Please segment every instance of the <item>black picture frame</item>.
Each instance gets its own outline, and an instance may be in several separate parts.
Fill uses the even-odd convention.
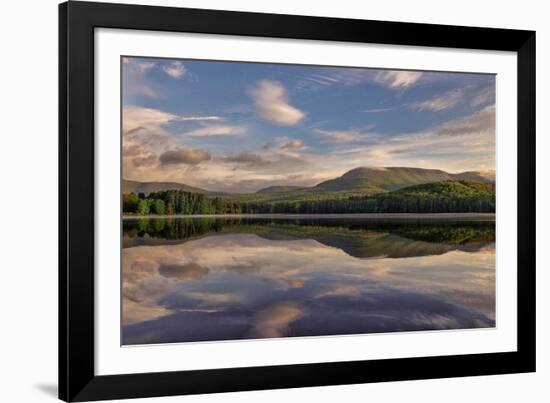
[[[84,401],[299,387],[527,372],[535,370],[535,32],[516,30],[283,15],[69,1],[59,5],[59,398],[66,401]],[[97,376],[94,371],[94,28],[111,28],[335,41],[508,51],[517,52],[518,175],[517,346],[517,352],[512,352],[324,363]]]

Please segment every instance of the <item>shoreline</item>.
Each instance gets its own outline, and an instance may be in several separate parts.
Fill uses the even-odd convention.
[[[496,213],[369,213],[315,214],[291,214],[281,213],[279,214],[228,214],[208,215],[204,214],[198,215],[122,215],[123,220],[141,219],[176,218],[255,218],[300,219],[374,219],[412,219],[421,220],[426,219],[435,220],[439,219],[446,220],[452,219],[457,220],[490,221],[495,221]]]

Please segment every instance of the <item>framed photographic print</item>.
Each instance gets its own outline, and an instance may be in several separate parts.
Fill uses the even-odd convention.
[[[69,2],[60,5],[60,90],[59,397],[66,402],[524,372],[535,371],[535,32],[526,31],[97,3]]]

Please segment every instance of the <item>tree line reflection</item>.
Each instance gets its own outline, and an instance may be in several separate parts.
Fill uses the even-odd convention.
[[[392,235],[417,241],[450,245],[465,245],[475,243],[485,244],[495,242],[495,224],[491,221],[385,221],[349,219],[317,219],[313,218],[283,219],[240,217],[191,217],[181,218],[144,218],[123,220],[123,246],[128,247],[147,244],[158,244],[164,241],[168,244],[172,241],[184,241],[215,233],[253,233],[271,239],[303,239],[309,237],[313,239],[325,236],[349,236],[372,239],[385,235]]]

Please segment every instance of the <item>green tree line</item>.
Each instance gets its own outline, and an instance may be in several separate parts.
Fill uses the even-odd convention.
[[[495,203],[493,198],[463,198],[427,197],[379,196],[369,197],[352,197],[345,199],[319,200],[313,200],[290,202],[279,202],[273,203],[265,202],[243,203],[240,210],[246,214],[279,213],[311,214],[344,213],[456,213],[479,212],[491,213],[495,211]]]
[[[123,198],[123,213],[146,215],[150,214],[165,215],[183,214],[187,215],[200,214],[268,214],[275,213],[312,214],[345,213],[455,213],[478,212],[495,213],[495,199],[490,197],[476,197],[456,198],[428,196],[424,197],[383,195],[366,197],[351,197],[346,199],[308,200],[284,202],[242,202],[228,201],[220,197],[208,198],[201,194],[178,191],[157,192],[141,198],[133,193],[125,194]]]
[[[238,204],[219,197],[209,198],[202,194],[198,193],[187,192],[182,190],[170,190],[166,191],[153,192],[147,195],[143,193],[135,194],[136,193],[123,194],[123,213],[143,215],[153,214],[160,215],[173,215],[180,214],[184,215],[203,214],[239,214],[241,211]]]
[[[467,181],[443,181],[404,188],[396,191],[366,196],[353,196],[329,199],[320,197],[316,199],[314,195],[307,199],[289,200],[239,200],[238,196],[232,195],[232,198],[210,197],[203,194],[177,190],[153,192],[147,195],[131,193],[123,195],[123,212],[127,214],[148,215],[192,215],[203,214],[207,215],[222,214],[258,214],[281,213],[311,214],[348,213],[466,213],[470,212],[489,213],[495,212],[495,198],[494,185]]]

